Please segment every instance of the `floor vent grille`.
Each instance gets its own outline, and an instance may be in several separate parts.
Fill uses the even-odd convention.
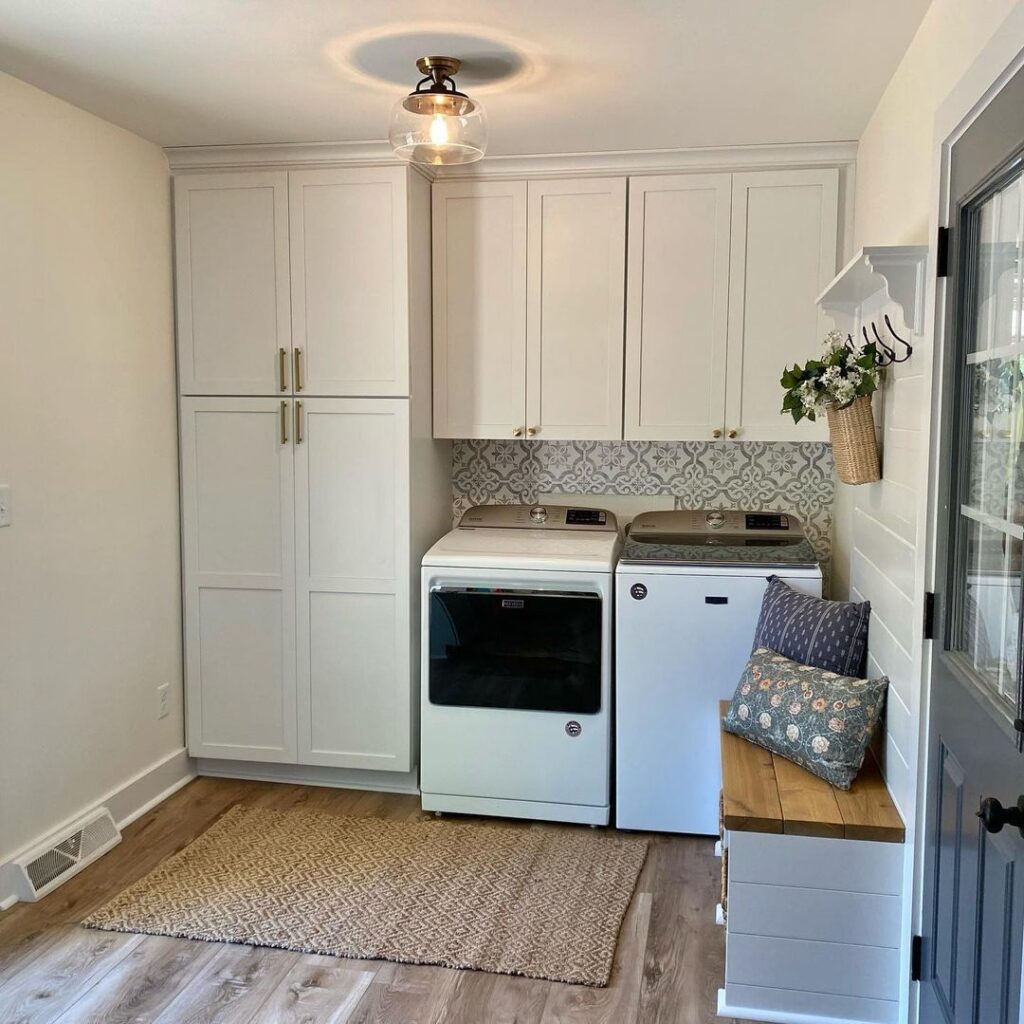
[[[38,900],[118,843],[122,837],[108,809],[104,807],[71,826],[69,830],[54,837],[16,861],[15,866],[22,874],[19,898],[31,902]]]

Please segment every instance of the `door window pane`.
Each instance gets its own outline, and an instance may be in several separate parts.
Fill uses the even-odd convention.
[[[967,566],[961,628],[961,649],[969,658],[983,686],[1014,708],[1017,699],[1018,626],[1020,611],[1022,541],[978,521],[967,520]]]
[[[978,233],[976,296],[973,337],[970,350],[976,352],[1003,348],[1021,341],[1022,253],[1024,246],[1024,210],[1022,177],[1018,177],[985,200],[976,213]]]
[[[1013,355],[1006,358],[995,357],[979,361],[966,368],[970,378],[971,408],[969,462],[969,485],[966,501],[972,508],[1013,524],[1024,525],[1024,487],[1019,477],[1024,471],[1020,457],[1024,418],[1024,355]]]

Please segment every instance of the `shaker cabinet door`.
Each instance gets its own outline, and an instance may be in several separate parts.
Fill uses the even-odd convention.
[[[816,298],[835,274],[837,257],[838,170],[832,169],[753,172],[733,175],[731,268],[730,283],[726,427],[740,440],[819,440],[828,436],[824,423],[796,423],[780,413],[783,394],[779,381],[784,367],[818,355],[828,323],[817,307]]]
[[[731,174],[689,174],[630,178],[629,187],[628,285],[626,303],[625,438],[645,440],[708,440],[721,435],[724,427],[727,318],[728,314]]]
[[[191,756],[294,763],[296,756],[294,595],[293,451],[290,433],[291,402],[272,398],[184,398],[181,402],[182,509],[188,749]]]
[[[625,274],[626,182],[624,178],[589,178],[585,179],[529,181],[528,190],[527,323],[527,436],[543,439],[622,439],[623,314]]]
[[[295,395],[328,396],[400,396],[408,394],[408,252],[405,166],[295,171],[289,175],[293,372]]]
[[[522,181],[505,182],[438,182],[432,188],[434,360],[434,436],[442,438],[508,438],[526,436],[526,358],[527,184]]]
[[[407,400],[365,399],[296,399],[295,440],[296,563],[298,659],[298,747],[300,763],[388,771],[407,771],[412,767],[411,744],[408,411]]]
[[[180,390],[185,395],[269,395],[290,390],[291,341],[290,337],[287,173],[248,172],[177,176],[174,181],[177,328]]]

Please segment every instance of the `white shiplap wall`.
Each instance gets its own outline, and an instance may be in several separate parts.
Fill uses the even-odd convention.
[[[922,613],[923,591],[917,555],[924,540],[920,498],[928,449],[923,404],[928,391],[924,374],[931,371],[921,338],[914,338],[915,352],[910,361],[887,369],[884,385],[874,403],[882,453],[882,481],[854,488],[850,505],[851,523],[850,600],[870,600],[872,607],[869,647],[869,675],[887,675],[890,681],[885,728],[879,732],[876,748],[889,788],[906,822],[912,821],[916,811],[916,775],[922,641]],[[864,310],[864,317],[881,325],[883,312],[889,314],[903,338],[910,334],[894,315],[897,307],[883,301]]]

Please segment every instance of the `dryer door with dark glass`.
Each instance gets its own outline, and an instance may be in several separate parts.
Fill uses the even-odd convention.
[[[429,628],[430,657],[429,700],[435,705],[584,714],[598,713],[601,703],[602,598],[595,592],[489,588],[442,588],[434,589],[430,595]]]

